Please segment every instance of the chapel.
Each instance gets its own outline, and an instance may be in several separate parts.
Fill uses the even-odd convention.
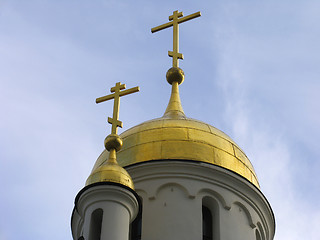
[[[83,189],[77,194],[71,222],[73,240],[273,240],[275,232],[275,218],[269,202],[260,190],[258,178],[250,161],[238,145],[226,134],[213,126],[185,115],[179,95],[179,86],[184,80],[184,72],[179,66],[179,59],[183,59],[183,55],[179,52],[179,24],[201,16],[200,12],[184,16],[182,12],[174,11],[167,23],[151,29],[153,33],[168,28],[173,28],[173,50],[167,53],[172,59],[172,66],[166,73],[167,82],[171,85],[171,96],[167,107],[162,117],[144,122],[125,131],[121,135],[116,134],[118,127],[122,127],[122,123],[119,119],[119,105],[120,97],[140,91],[138,87],[126,89],[125,84],[117,83],[111,90],[111,94],[97,99],[97,103],[114,100],[113,118],[107,118],[112,127],[111,134],[105,138],[105,149],[97,159]]]

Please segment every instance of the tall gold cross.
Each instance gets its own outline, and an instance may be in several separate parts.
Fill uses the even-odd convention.
[[[123,96],[140,91],[139,87],[136,87],[122,91],[120,91],[126,88],[125,84],[121,84],[119,81],[118,83],[116,83],[115,87],[113,87],[109,90],[113,93],[96,99],[96,103],[100,103],[111,99],[114,99],[113,118],[108,117],[108,123],[112,124],[112,134],[117,134],[117,128],[120,127],[122,128],[123,125],[121,121],[119,121],[119,113],[120,101],[120,97]]]
[[[184,22],[201,16],[201,13],[199,12],[183,17],[183,12],[180,12],[177,10],[173,12],[173,15],[169,16],[169,20],[170,22],[163,24],[157,27],[152,28],[151,31],[153,33],[164,29],[173,26],[173,51],[168,51],[168,55],[173,58],[173,64],[172,62],[173,67],[179,67],[179,60],[177,59],[183,59],[183,54],[179,53],[179,24]]]

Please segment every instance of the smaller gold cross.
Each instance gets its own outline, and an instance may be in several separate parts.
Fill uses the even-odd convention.
[[[173,26],[173,51],[168,51],[168,55],[173,58],[173,62],[172,63],[173,67],[179,67],[179,60],[177,59],[183,59],[183,55],[179,52],[179,24],[184,22],[201,16],[201,13],[199,12],[183,17],[183,13],[177,10],[173,12],[173,15],[169,16],[169,20],[170,22],[163,24],[157,27],[152,28],[151,31],[153,33],[164,29]]]
[[[114,99],[113,118],[108,117],[108,123],[112,124],[112,134],[117,134],[117,128],[120,127],[122,128],[123,125],[121,121],[119,121],[119,113],[120,101],[120,97],[123,96],[140,91],[139,87],[136,87],[122,91],[121,90],[125,89],[126,85],[119,82],[117,83],[116,83],[115,87],[112,87],[110,91],[113,93],[96,99],[96,103],[100,103],[111,99]]]

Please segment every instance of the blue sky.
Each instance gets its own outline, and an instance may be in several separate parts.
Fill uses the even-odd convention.
[[[140,85],[141,93],[122,98],[120,116],[124,124],[124,130],[144,121],[162,116],[170,95],[170,86],[166,83],[165,74],[172,63],[166,52],[172,49],[172,30],[167,29],[151,35],[150,29],[167,21],[169,15],[175,10],[183,11],[185,15],[201,10],[202,16],[187,23],[183,23],[180,28],[180,50],[186,58],[179,64],[187,76],[180,88],[182,104],[187,116],[204,121],[224,131],[238,143],[246,153],[254,166],[260,181],[261,189],[270,202],[276,217],[276,240],[319,239],[320,207],[319,147],[320,123],[319,97],[320,85],[320,14],[320,2],[315,0],[295,1],[284,0],[256,1],[251,0],[201,1],[98,1],[0,0],[0,104],[2,115],[0,122],[0,178],[2,185],[0,204],[0,240],[41,239],[71,239],[70,218],[75,196],[82,187],[103,147],[103,140],[110,130],[105,121],[112,113],[112,102],[95,105],[95,98],[108,94],[110,87],[119,81],[126,83],[128,88]]]

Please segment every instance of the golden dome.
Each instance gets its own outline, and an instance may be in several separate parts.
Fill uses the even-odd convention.
[[[186,117],[182,108],[179,93],[178,85],[183,81],[184,75],[183,71],[178,68],[171,68],[167,74],[167,80],[172,86],[172,91],[168,106],[163,117],[145,122],[134,127],[124,132],[120,135],[123,142],[123,148],[117,152],[117,158],[119,165],[123,167],[152,160],[175,160],[196,161],[208,163],[219,166],[232,171],[242,176],[259,188],[258,180],[252,165],[248,158],[235,142],[223,132],[212,126],[203,122]],[[92,175],[102,167],[106,162],[109,156],[109,153],[106,149],[98,158],[92,170]]]
[[[237,173],[245,178],[259,188],[259,184],[255,172],[251,163],[247,157],[234,141],[224,133],[214,127],[200,121],[188,118],[173,119],[164,117],[145,122],[130,129],[124,132],[120,135],[123,140],[123,148],[117,154],[118,163],[123,167],[142,162],[154,160],[187,160],[204,162],[213,164],[230,170]],[[98,168],[108,159],[109,151],[104,151],[98,159],[92,171]]]
[[[105,142],[105,147],[108,152],[108,156],[98,167],[94,167],[91,173],[86,182],[86,186],[96,183],[101,182],[106,182],[117,183],[128,187],[134,190],[134,185],[131,177],[127,171],[122,167],[118,163],[116,157],[116,152],[120,150],[123,144],[122,139],[116,134],[111,134],[106,137]]]
[[[117,183],[128,187],[134,190],[134,185],[132,180],[130,176],[126,170],[122,167],[115,163],[112,164],[108,163],[109,164],[104,164],[97,168],[92,171],[86,182],[86,186],[87,186],[94,183],[103,182],[108,182]]]

